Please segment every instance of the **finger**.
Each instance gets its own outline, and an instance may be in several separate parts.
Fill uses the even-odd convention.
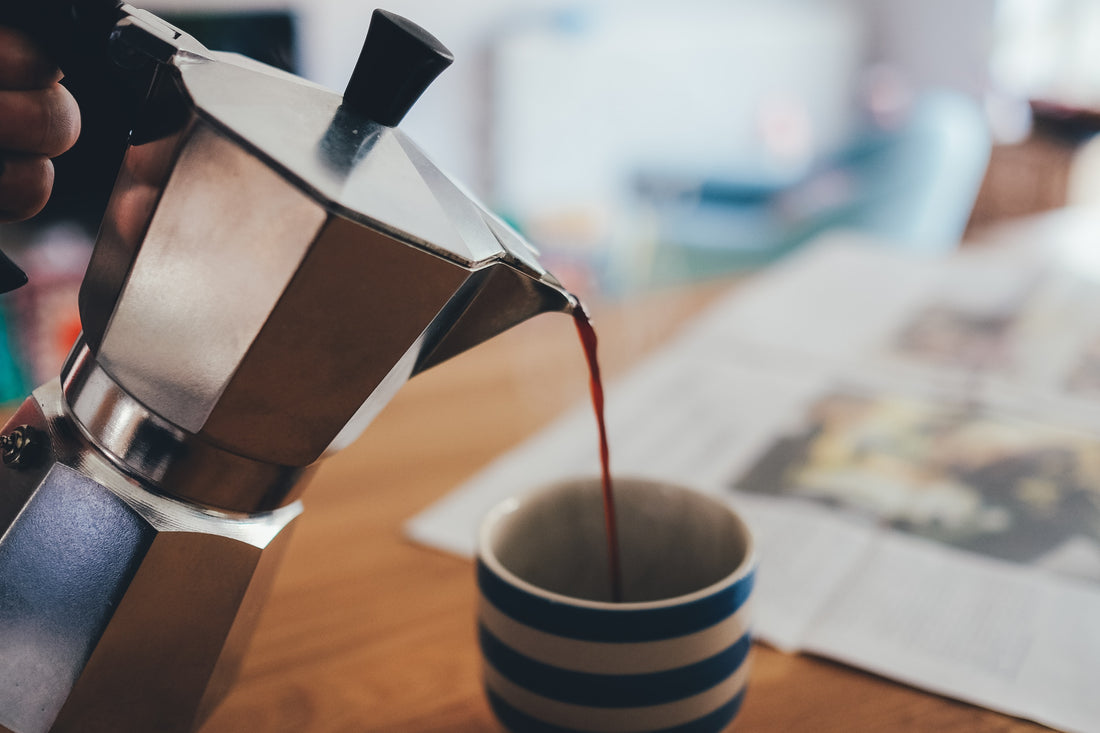
[[[26,35],[7,27],[0,27],[0,88],[12,90],[26,90],[46,88],[55,83],[62,77],[59,70]]]
[[[36,214],[45,206],[52,188],[54,177],[54,168],[51,160],[44,156],[34,156],[5,153],[0,161],[0,221],[5,223],[26,219]]]
[[[56,84],[47,89],[30,91],[0,91],[0,149],[53,157],[69,149],[77,139],[80,129],[80,114],[76,101],[64,87]]]

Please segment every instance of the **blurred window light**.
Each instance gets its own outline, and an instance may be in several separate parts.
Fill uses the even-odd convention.
[[[1100,35],[1100,4],[1093,0],[1000,0],[997,9],[993,55],[991,61],[991,74],[996,84],[1006,92],[1029,99],[1046,101],[1074,107],[1100,107],[1100,45],[1095,41]]]

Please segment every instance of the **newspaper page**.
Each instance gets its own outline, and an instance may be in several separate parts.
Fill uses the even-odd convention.
[[[1100,731],[1100,566],[1100,319],[1100,267],[1089,269],[1070,253],[1032,247],[968,250],[944,259],[918,258],[841,239],[826,240],[740,288],[684,329],[680,336],[611,387],[607,407],[614,473],[669,479],[724,497],[747,517],[756,535],[761,565],[756,598],[756,634],[779,649],[819,653],[916,686],[1069,731]],[[408,534],[417,541],[470,556],[477,523],[492,504],[527,487],[532,474],[548,480],[597,471],[596,440],[590,407],[578,408],[409,522]]]

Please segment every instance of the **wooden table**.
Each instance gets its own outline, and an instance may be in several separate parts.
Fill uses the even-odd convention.
[[[545,314],[411,381],[357,443],[329,460],[305,495],[306,507],[235,689],[201,733],[499,732],[481,692],[474,627],[475,589],[471,562],[414,545],[401,535],[404,521],[587,395],[586,371],[570,318]],[[733,730],[826,733],[833,731],[1023,732],[1047,729],[910,688],[847,667],[813,657],[782,654],[758,643],[748,695]],[[616,375],[667,337],[682,320],[714,298],[720,289],[713,285],[686,291],[671,291],[621,306],[595,308],[605,374]]]

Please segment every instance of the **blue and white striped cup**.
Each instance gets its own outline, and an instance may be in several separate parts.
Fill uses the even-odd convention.
[[[621,560],[623,603],[611,603],[603,506],[598,479],[570,481],[503,502],[485,517],[478,541],[479,635],[486,692],[496,717],[514,733],[615,732],[704,733],[723,730],[739,711],[746,688],[750,645],[748,604],[756,565],[750,531],[735,512],[719,500],[678,486],[635,479],[618,479],[614,485]]]

